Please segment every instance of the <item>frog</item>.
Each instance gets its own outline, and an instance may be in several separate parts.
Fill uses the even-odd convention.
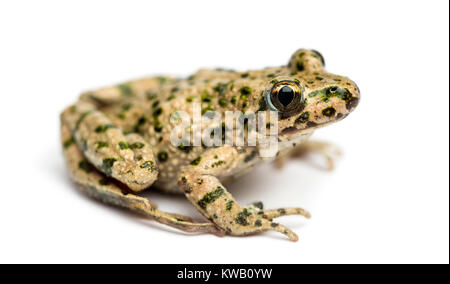
[[[327,143],[308,139],[316,130],[344,119],[358,106],[361,92],[355,82],[346,77],[329,73],[325,69],[325,59],[317,50],[299,49],[290,58],[286,64],[257,70],[239,71],[224,69],[201,69],[187,78],[168,76],[156,76],[133,80],[116,85],[82,93],[77,101],[61,112],[61,139],[64,157],[72,179],[88,195],[105,203],[125,208],[154,221],[188,233],[241,236],[246,236],[268,231],[277,231],[292,241],[298,241],[298,235],[290,229],[274,220],[282,216],[295,215],[311,218],[311,213],[301,208],[291,208],[265,209],[261,201],[242,206],[226,189],[229,184],[264,163],[274,162],[280,167],[287,159],[312,151],[323,153],[332,165],[332,160]],[[275,135],[277,146],[275,153],[268,157],[261,156],[261,150],[268,145],[263,143],[236,145],[203,143],[191,146],[194,135],[178,144],[173,142],[173,134],[179,125],[179,113],[194,115],[195,109],[203,115],[228,111],[242,113],[238,120],[244,130],[243,139],[249,139],[248,114],[271,113],[276,117],[276,123],[269,123],[261,116],[259,125]],[[190,216],[159,210],[157,204],[142,195],[143,191],[152,189],[184,196],[204,216],[206,221],[194,221]],[[183,134],[194,132],[193,126],[180,129]],[[226,130],[227,126],[223,122],[214,129]]]

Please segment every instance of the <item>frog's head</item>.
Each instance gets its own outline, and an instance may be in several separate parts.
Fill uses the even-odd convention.
[[[265,95],[265,101],[269,109],[278,112],[279,116],[278,128],[280,141],[289,141],[294,140],[300,136],[310,133],[314,130],[340,120],[344,118],[355,109],[359,101],[360,93],[357,85],[348,78],[328,73],[324,70],[324,60],[321,54],[317,51],[301,49],[294,53],[286,67],[286,72],[287,76],[281,76],[273,79],[266,88]]]

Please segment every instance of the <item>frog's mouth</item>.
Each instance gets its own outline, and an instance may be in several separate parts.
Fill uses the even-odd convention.
[[[298,136],[309,134],[315,130],[329,125],[339,121],[345,118],[347,116],[346,115],[335,120],[334,120],[321,123],[312,122],[312,121],[307,122],[304,128],[300,128],[293,126],[288,127],[284,129],[280,132],[280,137],[282,137],[283,138],[279,140],[290,140]]]

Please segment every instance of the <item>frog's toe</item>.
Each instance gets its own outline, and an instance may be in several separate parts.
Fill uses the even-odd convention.
[[[278,208],[280,209],[266,210],[261,210],[256,214],[260,215],[264,218],[269,220],[273,220],[273,219],[285,216],[295,215],[299,215],[305,217],[306,219],[310,219],[311,215],[308,211],[301,208]]]
[[[305,217],[306,219],[310,219],[311,218],[311,214],[306,210],[301,208],[281,208],[269,210],[264,210],[264,206],[262,202],[258,201],[260,202],[255,202],[251,204],[246,207],[249,212],[252,212],[266,219],[271,221],[272,220],[279,217],[293,215],[299,215]]]
[[[290,155],[293,158],[302,158],[311,153],[316,154],[322,155],[326,159],[327,165],[324,170],[332,171],[335,167],[335,161],[342,156],[341,150],[335,145],[327,142],[317,141],[308,141],[293,149]],[[276,162],[280,163],[279,161]]]

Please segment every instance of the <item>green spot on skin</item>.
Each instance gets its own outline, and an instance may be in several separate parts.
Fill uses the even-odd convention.
[[[87,173],[91,173],[94,169],[94,168],[88,161],[84,160],[82,161],[80,161],[78,165],[79,169],[82,170]]]
[[[175,95],[170,95],[167,100],[170,101],[174,99],[175,97]]]
[[[322,112],[323,115],[329,117],[335,116],[333,115],[337,112],[336,111],[333,107],[327,107],[329,108],[325,108]]]
[[[120,151],[121,150],[125,150],[130,149],[130,147],[128,143],[124,141],[120,141],[119,144]]]
[[[104,179],[99,180],[99,184],[105,186],[110,184],[110,180],[106,178],[102,178]]]
[[[162,123],[160,121],[156,121],[155,124],[154,128],[155,132],[159,132],[158,133],[162,131],[163,127]]]
[[[204,91],[203,92],[203,93],[201,97],[201,101],[205,103],[211,103],[212,101],[212,96],[210,96],[208,92],[206,90]]]
[[[145,124],[147,122],[147,118],[144,116],[143,116],[139,118],[134,128],[134,132],[137,132],[135,133],[139,132],[141,126]]]
[[[220,97],[221,96],[224,96],[226,92],[227,86],[227,84],[223,83],[219,83],[214,87],[214,91],[218,93]]]
[[[304,67],[303,63],[299,61],[297,61],[296,66],[297,70],[300,71],[304,71],[305,68]]]
[[[63,145],[64,149],[68,149],[70,146],[74,145],[75,141],[73,137],[72,137],[68,139],[63,143]]]
[[[226,107],[228,104],[228,99],[226,98],[220,98],[218,102],[221,107]]]
[[[140,142],[136,142],[130,145],[130,149],[140,149],[144,148],[145,144]]]
[[[168,159],[168,153],[163,151],[162,151],[160,152],[159,152],[157,156],[159,161],[162,162],[166,162]]]
[[[253,206],[261,210],[264,208],[262,207],[264,207],[262,202],[257,202],[253,203]]]
[[[99,141],[95,143],[97,147],[97,151],[98,150],[102,148],[106,148],[110,146],[109,145],[107,142],[101,141]]]
[[[155,109],[153,113],[153,117],[157,117],[163,113],[163,109],[159,107],[160,108]]]
[[[202,109],[201,114],[203,115],[208,112],[213,112],[214,110],[211,106],[207,106],[207,107]]]
[[[78,130],[79,128],[79,127],[85,118],[89,115],[93,113],[93,111],[91,110],[89,111],[87,111],[82,114],[76,123],[75,130]]]
[[[244,99],[248,97],[248,95],[250,95],[252,91],[250,87],[249,86],[245,86],[241,88],[240,87],[241,98]]]
[[[261,227],[262,225],[262,221],[258,219],[258,220],[255,221],[255,226],[257,227]]]
[[[231,103],[234,105],[235,105],[237,101],[237,97],[235,96],[234,95],[231,99]]]
[[[128,96],[133,94],[133,91],[130,85],[128,84],[120,84],[122,85],[118,85],[117,87],[123,95],[127,95]]]
[[[227,202],[226,205],[226,209],[227,211],[231,211],[232,207],[233,207],[234,201],[231,200]]]
[[[194,97],[192,96],[190,96],[186,98],[186,102],[191,103],[193,101]]]
[[[154,166],[153,162],[151,161],[146,161],[142,164],[141,164],[140,168],[145,169],[153,170]]]
[[[300,123],[304,123],[308,121],[310,117],[310,113],[309,112],[305,112],[301,114],[295,121],[296,124]]]
[[[188,153],[194,148],[191,146],[186,146],[182,144],[177,147],[177,148],[182,151],[186,153]]]
[[[223,187],[219,186],[215,189],[215,190],[204,195],[202,199],[198,201],[198,203],[199,207],[205,210],[208,204],[212,203],[222,196],[225,192],[225,190]]]
[[[114,125],[110,124],[106,124],[104,125],[100,125],[96,127],[95,132],[99,134],[105,133],[108,129],[112,129],[117,128]]]
[[[101,168],[106,174],[110,175],[112,172],[112,168],[114,164],[114,163],[118,160],[114,158],[105,158],[101,167]]]
[[[236,223],[240,225],[245,226],[249,225],[247,218],[247,217],[251,215],[251,214],[247,209],[243,209],[243,211],[239,213],[235,219]]]
[[[212,164],[211,167],[213,168],[218,167],[224,164],[225,164],[225,162],[221,160],[219,161],[218,161]]]
[[[330,87],[319,90],[312,92],[307,96],[312,97],[320,97],[322,102],[327,102],[333,97],[335,97],[345,101],[347,110],[348,109],[352,109],[351,108],[356,106],[358,102],[358,98],[352,96],[352,94],[346,88],[342,88],[337,86],[334,86]]]
[[[192,161],[191,162],[190,164],[194,166],[196,166],[200,164],[202,158],[201,157],[200,155],[199,157]]]

